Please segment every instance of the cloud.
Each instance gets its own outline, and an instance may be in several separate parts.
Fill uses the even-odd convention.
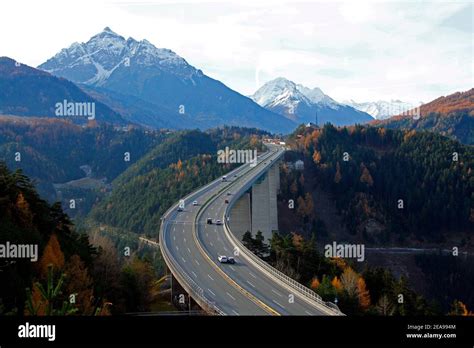
[[[252,0],[246,1],[151,1],[135,2],[120,0],[42,0],[1,0],[0,12],[5,15],[0,22],[0,40],[0,55],[6,55],[33,66],[37,66],[60,50],[75,41],[86,41],[106,26],[126,37],[131,36],[137,39],[147,39],[158,47],[170,48],[210,76],[247,95],[271,78],[283,76],[310,87],[319,87],[335,99],[377,100],[382,99],[400,99],[410,101],[427,101],[444,94],[471,88],[474,84],[472,27],[473,7],[472,2],[419,2],[351,1],[334,3],[315,1]]]

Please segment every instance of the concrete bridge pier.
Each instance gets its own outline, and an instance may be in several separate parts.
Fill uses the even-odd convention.
[[[267,243],[271,240],[273,231],[278,231],[277,193],[279,192],[280,180],[279,164],[277,161],[263,176],[256,181],[253,185],[233,206],[230,213],[230,229],[240,240],[245,232],[250,231],[254,237],[258,231],[261,231]]]

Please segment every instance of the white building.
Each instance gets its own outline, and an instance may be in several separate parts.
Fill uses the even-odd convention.
[[[297,160],[295,163],[295,169],[300,171],[304,170],[304,162],[301,160]]]

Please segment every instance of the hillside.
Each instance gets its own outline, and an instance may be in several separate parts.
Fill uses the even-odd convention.
[[[445,97],[441,97],[421,106],[419,110],[420,118],[404,115],[395,116],[386,120],[372,122],[373,125],[394,129],[409,129],[433,131],[460,141],[465,144],[474,145],[474,89],[464,92],[458,92]],[[413,111],[408,114],[414,114]]]
[[[104,104],[91,97],[71,82],[62,78],[58,78],[48,73],[22,64],[18,64],[12,59],[5,57],[0,57],[0,97],[0,115],[36,116],[67,119],[76,123],[83,124],[93,120],[121,125],[128,123],[117,113]],[[63,110],[58,109],[58,104],[64,104],[64,100],[68,103],[86,103],[87,107],[67,113],[69,106]]]
[[[1,259],[0,264],[0,281],[2,285],[0,289],[0,313],[15,311],[22,315],[27,297],[26,287],[32,289],[33,281],[45,278],[47,269],[45,260],[54,260],[49,249],[54,246],[58,262],[62,257],[62,262],[52,264],[57,265],[71,262],[72,256],[77,254],[86,269],[91,265],[94,251],[90,246],[87,238],[76,233],[68,216],[63,213],[59,205],[50,205],[40,198],[29,178],[19,171],[12,172],[8,170],[4,163],[0,162],[0,224],[0,243],[3,247],[7,242],[14,244],[32,244],[38,246],[37,263],[32,262],[28,259]],[[86,288],[75,288],[82,293]],[[51,305],[62,304],[62,300]],[[65,301],[65,295],[60,298]],[[70,284],[70,279],[65,282]]]
[[[304,160],[304,171],[296,171],[286,164],[282,166],[279,202],[279,231],[289,241],[298,242],[302,238],[315,243],[319,251],[332,242],[364,245],[366,258],[358,263],[355,259],[346,259],[353,269],[364,273],[372,300],[392,287],[381,286],[383,279],[394,278],[400,280],[403,289],[413,288],[418,294],[416,301],[402,309],[402,315],[424,312],[420,294],[424,296],[434,311],[448,312],[458,299],[472,308],[474,304],[474,274],[473,270],[474,260],[474,183],[473,179],[474,153],[472,147],[430,132],[405,131],[371,127],[325,128],[301,127],[286,140],[293,150],[285,154],[285,161]],[[325,284],[321,293],[319,289],[325,280],[323,275],[319,275],[316,285],[318,293],[324,297],[330,284]],[[293,272],[303,272],[304,268],[299,261],[293,263]],[[288,209],[288,199],[295,201],[294,209]],[[381,278],[377,282],[372,277],[377,273]],[[372,274],[371,267],[381,267]],[[458,250],[458,256],[452,250]]]
[[[0,161],[0,242],[3,252],[11,250],[12,246],[26,248],[31,252],[31,258],[3,257],[0,262],[0,315],[35,316],[97,316],[142,311],[150,311],[152,304],[164,306],[168,300],[160,297],[156,290],[155,281],[163,276],[163,262],[156,250],[138,246],[138,240],[128,240],[127,246],[132,247],[134,251],[128,261],[121,257],[112,241],[107,237],[91,233],[87,235],[80,232],[62,210],[59,204],[50,205],[40,197],[30,179],[19,171],[12,172]],[[75,294],[75,303],[70,302],[71,294]]]
[[[95,201],[94,196],[85,198],[90,190],[75,189],[72,193],[62,188],[62,197],[56,191],[52,184],[61,184],[86,177],[90,179],[101,180],[108,184],[150,149],[160,143],[167,135],[163,132],[156,131],[152,132],[136,128],[131,128],[127,131],[103,124],[95,127],[82,127],[67,121],[48,118],[39,118],[7,117],[1,116],[0,121],[0,160],[4,160],[11,169],[22,169],[25,174],[34,179],[41,195],[50,202],[62,199],[66,201],[70,198],[85,199],[84,204],[78,204],[77,209],[81,210]],[[125,152],[130,152],[130,162],[124,161]],[[85,172],[90,169],[89,175]],[[69,211],[73,216],[75,212]]]
[[[389,130],[382,128],[356,126],[356,127],[338,129],[327,125],[323,129],[299,128],[289,140],[295,150],[303,155],[310,171],[307,175],[334,198],[338,212],[347,228],[357,241],[378,245],[396,245],[409,246],[437,244],[442,245],[447,241],[456,241],[468,248],[474,249],[474,240],[469,232],[474,230],[474,201],[471,196],[474,191],[474,183],[472,173],[474,166],[474,152],[472,148],[433,133],[424,132]],[[283,192],[287,192],[292,185],[288,184]]]
[[[235,149],[250,148],[262,149],[258,137],[264,134],[259,131],[235,128],[224,128],[203,133],[199,131],[187,131],[178,133],[153,149],[145,156],[114,180],[112,193],[95,206],[89,215],[91,220],[137,233],[155,236],[163,213],[174,203],[195,189],[213,180],[233,168],[231,164],[218,164],[217,159],[217,151],[228,146]]]

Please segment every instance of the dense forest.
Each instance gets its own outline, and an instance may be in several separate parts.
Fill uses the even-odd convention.
[[[137,245],[129,244],[131,251],[129,255],[120,255],[111,239],[98,235],[89,237],[76,229],[68,216],[64,214],[59,204],[50,205],[39,196],[29,178],[19,170],[11,173],[4,164],[0,162],[0,231],[0,245],[38,245],[39,255],[36,261],[26,258],[2,258],[0,265],[0,315],[105,315],[149,310],[156,299],[156,281],[160,275],[154,271],[152,251],[140,250]]]
[[[218,164],[217,159],[217,151],[227,146],[237,149],[252,148],[261,149],[262,145],[258,137],[266,133],[257,131],[232,127],[207,132],[195,131],[184,131],[179,133],[160,144],[122,174],[113,183],[113,190],[106,198],[95,206],[89,215],[93,221],[120,228],[137,233],[156,237],[162,214],[174,203],[198,187],[204,185],[233,168],[231,164]]]
[[[126,130],[118,129],[104,124],[90,123],[88,127],[82,127],[67,121],[47,119],[23,119],[15,117],[2,117],[0,121],[0,160],[4,160],[11,169],[22,169],[24,173],[33,179],[43,197],[52,203],[57,199],[53,183],[63,183],[84,177],[85,173],[80,167],[84,165],[90,166],[92,178],[105,179],[109,183],[152,148],[160,143],[168,135],[160,131],[148,131],[136,128],[130,128]],[[126,152],[130,153],[130,160],[126,162],[125,157]]]
[[[443,96],[420,106],[418,110],[412,110],[405,115],[398,115],[385,120],[375,120],[370,124],[389,129],[425,130],[441,134],[469,145],[474,145],[474,88],[464,92],[457,92],[447,96]]]
[[[3,118],[0,130],[0,148],[2,159],[0,178],[0,242],[38,244],[39,258],[37,262],[22,260],[6,260],[0,264],[0,282],[7,285],[0,290],[0,314],[102,315],[163,309],[170,310],[168,300],[161,297],[165,265],[156,247],[141,243],[137,235],[147,233],[155,238],[161,215],[171,204],[197,187],[231,169],[231,164],[217,164],[216,151],[227,146],[238,149],[250,148],[264,150],[259,138],[268,134],[257,130],[232,127],[202,131],[166,132],[131,128],[121,129],[95,124],[83,127],[59,120]],[[91,219],[76,218],[76,224],[64,212],[74,213],[65,200],[52,204],[47,202],[56,199],[53,183],[65,197],[78,197],[76,210],[82,211],[84,217],[92,208]],[[107,187],[94,185],[101,178],[106,178]],[[124,161],[124,152],[130,152],[130,161]],[[21,153],[21,161],[15,161],[16,152]],[[44,193],[47,199],[43,199],[36,189]],[[76,294],[71,303],[71,294]],[[31,180],[23,171],[31,175]]]
[[[474,230],[474,179],[472,172],[474,165],[474,149],[433,133],[424,132],[389,130],[380,128],[358,126],[338,129],[330,125],[321,128],[301,127],[292,135],[290,142],[298,153],[304,156],[305,161],[320,184],[332,193],[338,209],[351,233],[361,236],[366,242],[407,244],[416,241],[429,241],[440,243],[457,236],[464,244],[468,243]],[[368,224],[374,225],[375,220],[378,229],[369,229]]]
[[[329,302],[337,299],[339,307],[347,314],[413,315],[447,314],[467,315],[474,304],[469,284],[474,282],[472,271],[472,256],[454,257],[445,253],[418,255],[412,258],[424,282],[424,298],[412,289],[411,280],[404,276],[395,277],[389,269],[371,266],[337,258],[326,258],[321,253],[321,245],[334,238],[342,243],[351,240],[369,246],[437,247],[451,250],[452,245],[472,253],[474,224],[473,177],[474,153],[473,148],[434,133],[395,130],[359,126],[340,128],[327,125],[321,128],[300,126],[287,140],[293,151],[287,152],[281,167],[281,185],[279,197],[279,214],[280,234],[275,234],[268,247],[258,236],[244,235],[244,244],[286,274],[311,287]],[[327,205],[334,205],[336,215],[323,216],[316,206],[324,198]],[[304,160],[304,170],[295,170],[294,163],[298,160]],[[294,209],[288,209],[289,200],[294,201]],[[340,222],[345,228],[334,227]],[[404,302],[398,301],[401,293]]]
[[[261,233],[257,233],[254,238],[248,231],[243,237],[243,244],[260,257],[282,272],[312,289],[321,296],[323,300],[336,303],[342,312],[348,315],[372,315],[391,316],[396,315],[409,316],[444,315],[474,315],[463,302],[455,297],[456,291],[441,294],[450,302],[443,306],[437,301],[428,300],[411,289],[407,278],[402,277],[397,280],[389,270],[378,267],[365,267],[362,271],[358,271],[354,264],[341,258],[326,258],[317,250],[315,235],[308,239],[297,233],[282,235],[278,233],[274,233],[269,245],[265,244]],[[448,272],[456,268],[452,267],[443,267]],[[459,287],[465,283],[457,279]],[[439,279],[439,275],[433,274],[434,280]],[[431,260],[424,260],[427,264]]]
[[[469,145],[474,145],[474,116],[472,111],[450,111],[447,115],[437,112],[431,112],[417,120],[412,117],[395,117],[379,123],[379,126],[389,129],[421,130],[425,130],[438,133]]]

